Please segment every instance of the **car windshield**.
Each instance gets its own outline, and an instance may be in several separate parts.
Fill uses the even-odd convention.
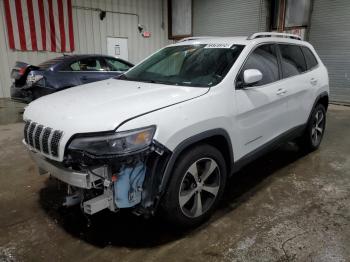
[[[159,51],[121,76],[119,79],[156,83],[175,85],[180,85],[202,87],[210,87],[219,83],[226,75],[243,49],[243,45],[213,44],[202,44],[198,45],[183,45],[167,47]]]

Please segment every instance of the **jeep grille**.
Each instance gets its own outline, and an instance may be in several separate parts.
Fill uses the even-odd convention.
[[[26,144],[47,155],[50,155],[54,157],[58,157],[60,140],[61,140],[63,132],[58,130],[54,130],[49,127],[44,127],[44,126],[32,121],[26,121],[24,129],[24,139]]]

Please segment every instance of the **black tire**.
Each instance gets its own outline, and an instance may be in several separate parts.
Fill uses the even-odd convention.
[[[298,145],[304,150],[308,152],[310,152],[314,151],[319,148],[320,145],[325,131],[326,121],[326,112],[325,107],[321,104],[317,104],[314,108],[312,112],[303,135],[302,136],[298,141]],[[322,130],[321,132],[319,131]]]
[[[172,223],[181,227],[194,227],[199,225],[211,216],[222,196],[226,183],[227,173],[225,161],[219,150],[212,146],[204,144],[201,144],[187,150],[179,157],[175,164],[167,190],[162,202],[162,208],[166,218]],[[198,171],[197,182],[194,174],[195,173],[194,168]],[[199,213],[199,208],[203,213]],[[210,189],[211,193],[206,191]],[[193,204],[193,208],[189,207]],[[197,190],[197,192],[191,193]]]

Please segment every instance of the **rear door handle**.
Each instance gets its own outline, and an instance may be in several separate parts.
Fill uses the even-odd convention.
[[[316,85],[318,81],[316,80],[318,79],[312,78],[310,81],[310,82],[312,85]]]
[[[281,88],[277,90],[276,94],[279,95],[283,95],[287,93],[287,90],[286,90],[282,88]]]

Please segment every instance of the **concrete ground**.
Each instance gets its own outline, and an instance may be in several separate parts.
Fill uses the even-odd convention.
[[[199,228],[184,232],[174,229],[158,218],[146,220],[125,213],[113,214],[105,211],[93,217],[90,224],[76,208],[64,209],[56,204],[59,196],[55,183],[44,176],[40,177],[35,166],[21,143],[23,126],[21,119],[22,105],[0,99],[0,261],[189,261],[350,261],[350,108],[338,106],[330,106],[326,133],[320,149],[308,155],[303,155],[294,144],[289,144],[253,163],[230,180],[222,204],[210,221]]]

